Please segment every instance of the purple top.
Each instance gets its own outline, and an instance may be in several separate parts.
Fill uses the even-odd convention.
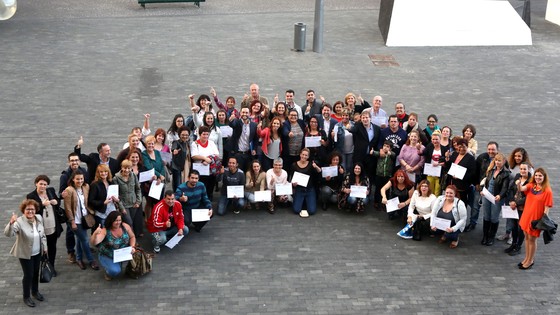
[[[419,165],[414,172],[418,175],[421,171],[424,163],[424,156],[418,152],[423,152],[424,148],[423,144],[420,151],[416,149],[416,148],[405,144],[402,148],[398,159],[399,163],[403,160],[412,167]],[[401,164],[401,169],[406,172],[406,167]]]

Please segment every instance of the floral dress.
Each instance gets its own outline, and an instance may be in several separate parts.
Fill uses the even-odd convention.
[[[339,209],[347,209],[347,211],[351,211],[348,201],[349,194],[343,192],[343,189],[349,188],[353,185],[370,187],[370,182],[368,177],[366,176],[358,183],[355,182],[355,176],[352,172],[345,175],[342,186],[338,194],[338,205]],[[364,198],[357,198],[356,206],[355,211],[361,214],[364,210]]]

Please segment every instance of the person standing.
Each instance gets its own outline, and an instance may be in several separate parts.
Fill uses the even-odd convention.
[[[15,257],[19,259],[24,275],[22,280],[23,294],[23,302],[30,307],[35,307],[35,303],[30,297],[31,294],[37,301],[44,301],[44,298],[38,290],[39,282],[39,274],[41,254],[47,254],[48,250],[46,236],[44,230],[42,217],[36,213],[39,209],[39,205],[35,200],[26,199],[21,203],[19,208],[23,215],[19,217],[14,213],[4,231],[4,234],[8,237],[16,236],[16,240],[10,252]]]

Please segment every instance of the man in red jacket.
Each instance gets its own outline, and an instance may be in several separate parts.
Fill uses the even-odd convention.
[[[184,217],[182,207],[180,203],[174,199],[174,192],[171,190],[166,190],[164,199],[159,202],[155,205],[147,223],[147,228],[152,236],[152,242],[154,246],[154,253],[160,253],[160,246],[167,242],[168,238],[172,238],[175,234],[182,235],[187,235],[189,231],[188,227],[184,223]]]

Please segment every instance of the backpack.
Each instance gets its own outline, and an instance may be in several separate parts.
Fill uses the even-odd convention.
[[[152,262],[154,254],[149,253],[145,252],[141,247],[135,247],[135,251],[133,255],[133,259],[129,262],[126,268],[126,274],[133,279],[137,279],[141,276],[145,275],[151,271],[153,266]]]

